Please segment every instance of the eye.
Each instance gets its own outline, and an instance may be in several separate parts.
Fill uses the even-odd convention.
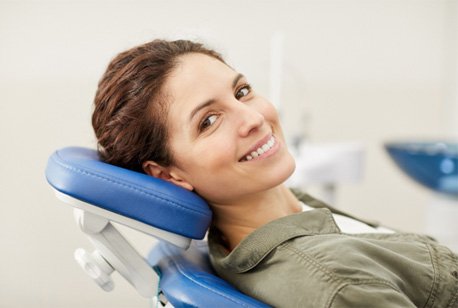
[[[246,84],[247,85],[243,85],[242,87],[238,89],[235,95],[236,99],[240,99],[245,96],[246,96],[250,93],[252,89],[250,85]]]
[[[206,129],[215,123],[218,117],[218,116],[214,114],[209,116],[208,116],[204,118],[204,120],[200,123],[199,127],[199,131],[202,131]]]

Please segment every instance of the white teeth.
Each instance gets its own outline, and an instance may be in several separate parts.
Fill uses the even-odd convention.
[[[263,154],[272,148],[275,143],[275,140],[273,136],[268,140],[268,142],[260,147],[255,151],[252,152],[244,158],[247,160],[251,160]]]

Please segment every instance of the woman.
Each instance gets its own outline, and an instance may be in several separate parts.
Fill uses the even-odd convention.
[[[392,232],[336,211],[308,195],[287,189],[283,183],[292,173],[295,167],[294,160],[286,146],[276,111],[271,104],[252,89],[245,77],[227,65],[218,53],[194,42],[156,40],[121,53],[112,60],[100,82],[95,99],[93,125],[98,141],[100,155],[107,162],[149,174],[195,192],[206,199],[215,215],[209,235],[210,257],[216,272],[247,294],[276,307],[458,307],[458,270],[457,255],[424,236]]]

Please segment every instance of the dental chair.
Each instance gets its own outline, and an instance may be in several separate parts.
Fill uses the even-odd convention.
[[[140,173],[104,163],[99,158],[95,150],[78,147],[68,147],[55,152],[50,156],[46,169],[46,177],[59,199],[73,206],[77,225],[89,238],[95,248],[91,254],[80,248],[75,251],[75,258],[83,269],[102,289],[109,291],[113,289],[114,285],[110,275],[117,270],[138,292],[141,296],[152,299],[153,307],[268,307],[268,306],[240,292],[228,283],[216,276],[209,263],[207,245],[203,239],[210,224],[212,214],[205,201],[193,193],[162,180]],[[152,236],[159,240],[145,259],[133,248],[111,222],[116,222]]]

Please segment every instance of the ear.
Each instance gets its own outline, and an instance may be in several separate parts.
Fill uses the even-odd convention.
[[[191,191],[194,189],[192,185],[180,177],[175,173],[170,171],[169,168],[160,165],[153,161],[147,161],[142,164],[143,171],[149,175],[169,182],[188,190]]]

